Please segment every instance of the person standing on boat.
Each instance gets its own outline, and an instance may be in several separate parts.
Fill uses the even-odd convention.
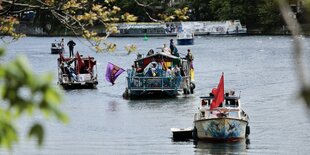
[[[67,44],[68,47],[69,45],[69,53],[70,57],[73,57],[74,56],[73,52],[74,46],[77,44],[72,40],[70,40]]]
[[[175,47],[174,40],[172,39],[170,39],[170,51],[173,52]]]
[[[61,51],[63,54],[64,50],[64,38],[62,38],[60,42],[60,45],[62,49]]]
[[[188,52],[186,56],[187,61],[190,63],[190,67],[193,68],[193,62],[194,58],[190,49],[187,50]]]

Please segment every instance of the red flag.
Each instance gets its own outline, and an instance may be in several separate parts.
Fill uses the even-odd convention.
[[[62,52],[59,53],[60,58],[59,59],[60,63],[64,62],[65,60],[65,59]]]
[[[211,110],[218,107],[224,100],[224,78],[223,73],[220,80],[220,81],[217,88],[215,90],[215,87],[212,91],[212,92],[214,95],[214,99],[213,99],[211,104],[210,109]]]
[[[80,70],[83,66],[84,68],[84,62],[80,56],[78,52],[77,51],[76,55],[78,63],[77,66],[77,72],[79,75],[80,71]]]

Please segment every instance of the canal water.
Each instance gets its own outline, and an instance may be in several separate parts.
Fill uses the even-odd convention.
[[[124,47],[131,44],[137,45],[137,50],[141,54],[146,54],[149,49],[155,49],[169,43],[170,38],[149,38],[147,42],[140,38],[109,38],[109,41],[118,44],[115,53],[96,53],[89,48],[87,43],[82,39],[65,37],[66,42],[72,39],[77,43],[75,50],[85,56],[91,55],[97,59],[97,68],[99,79],[98,89],[92,90],[77,90],[63,91],[64,102],[60,107],[70,118],[70,123],[64,125],[51,118],[46,121],[39,116],[34,120],[25,117],[17,123],[22,132],[19,144],[15,145],[13,151],[0,150],[0,154],[37,155],[63,155],[72,154],[76,155],[95,154],[182,154],[187,155],[192,154],[196,155],[205,154],[306,154],[310,152],[310,110],[298,97],[298,83],[294,66],[292,51],[292,39],[287,36],[225,36],[213,37],[195,37],[195,45],[189,46],[178,46],[179,52],[185,54],[188,47],[192,50],[194,57],[195,79],[196,88],[194,95],[178,97],[174,99],[153,100],[126,100],[121,98],[126,86],[126,73],[121,74],[113,86],[103,79],[108,61],[128,70],[136,57],[136,51],[128,55]],[[193,117],[200,102],[199,97],[207,94],[217,85],[223,71],[226,89],[234,89],[241,97],[242,107],[250,117],[251,132],[249,139],[234,143],[178,142],[172,142],[170,128],[174,127],[183,128],[192,126]],[[55,75],[55,86],[57,74],[57,55],[50,55],[50,43],[61,38],[48,37],[26,37],[7,46],[7,54],[1,61],[8,61],[19,55],[25,55],[36,73],[51,73]],[[25,130],[35,121],[39,121],[43,123],[46,131],[45,135],[44,146],[39,149],[36,145],[35,140],[27,138]],[[303,38],[306,53],[302,56],[307,60],[310,60],[310,38]],[[66,56],[69,50],[66,48]]]

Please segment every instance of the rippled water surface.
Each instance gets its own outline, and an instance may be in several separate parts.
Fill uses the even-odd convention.
[[[104,80],[105,69],[108,61],[114,63],[125,69],[129,69],[137,54],[128,55],[123,46],[130,44],[137,44],[139,53],[144,54],[151,48],[156,48],[169,43],[170,38],[151,38],[147,41],[143,41],[143,38],[110,38],[110,42],[114,42],[118,45],[116,53],[98,54],[88,48],[82,39],[73,38],[77,44],[75,49],[85,56],[92,55],[97,59],[99,80],[98,90],[72,90],[63,92],[64,100],[61,109],[70,116],[70,123],[64,126],[51,118],[44,122],[39,115],[38,119],[44,124],[46,132],[45,142],[42,148],[37,147],[34,140],[25,138],[26,130],[34,120],[30,120],[26,117],[17,123],[22,130],[20,143],[15,146],[11,153],[23,155],[44,154],[54,155],[65,154],[83,155],[88,154],[193,154],[306,154],[310,152],[310,126],[309,109],[297,98],[298,82],[293,64],[292,45],[291,37],[276,36],[211,37],[197,37],[193,46],[178,46],[179,52],[186,54],[186,49],[190,48],[194,55],[195,79],[196,87],[194,95],[174,99],[154,100],[124,100],[121,96],[126,87],[125,72],[121,75],[113,86]],[[241,101],[244,109],[250,117],[251,132],[249,139],[236,143],[211,143],[201,142],[195,143],[191,142],[172,142],[170,128],[175,127],[188,127],[192,126],[193,117],[199,103],[199,97],[207,94],[218,82],[222,72],[225,72],[225,89],[235,89],[237,94],[241,93]],[[36,73],[52,72],[55,76],[55,86],[57,74],[56,61],[57,55],[50,55],[50,43],[59,38],[33,37],[26,37],[7,46],[7,54],[1,61],[8,61],[20,54],[27,56]],[[310,57],[308,44],[310,39],[306,38],[304,46],[306,52],[303,56],[307,61]],[[8,154],[6,150],[1,150],[0,154]],[[66,42],[72,38],[65,38]]]

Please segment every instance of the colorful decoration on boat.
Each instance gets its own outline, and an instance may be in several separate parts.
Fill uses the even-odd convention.
[[[114,83],[118,76],[125,71],[125,70],[109,62],[108,63],[106,71],[106,79],[107,81],[112,83],[112,85],[116,84]]]

